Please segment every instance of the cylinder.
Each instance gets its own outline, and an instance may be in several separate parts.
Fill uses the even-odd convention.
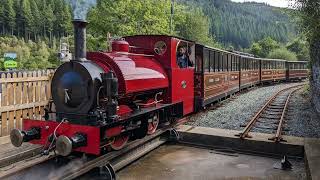
[[[88,23],[86,21],[82,20],[75,20],[73,21],[74,29],[74,45],[75,49],[74,60],[79,61],[85,61],[86,59],[86,27]]]

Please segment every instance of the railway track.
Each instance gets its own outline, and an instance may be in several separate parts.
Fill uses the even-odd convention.
[[[285,122],[286,114],[288,110],[288,105],[293,93],[298,90],[301,89],[304,84],[300,84],[298,85],[292,86],[281,90],[274,94],[264,105],[254,116],[246,125],[242,132],[238,136],[242,139],[249,138],[253,137],[248,133],[254,129],[262,129],[269,132],[267,133],[274,133],[273,137],[268,139],[276,142],[285,141],[282,137],[282,133],[284,126]]]
[[[22,147],[18,148],[13,147],[11,144],[2,144],[0,150],[1,148],[0,155],[0,171],[4,168],[13,164],[20,161],[31,158],[38,155],[42,153],[43,148],[37,145],[34,145],[26,143]]]
[[[125,148],[118,151],[112,151],[102,156],[96,157],[82,156],[84,157],[75,156],[67,159],[59,157],[52,153],[48,156],[35,156],[31,158],[21,160],[18,162],[10,165],[0,170],[0,179],[61,179],[65,180],[74,179],[87,179],[86,176],[92,177],[92,175],[97,175],[97,172],[90,174],[91,171],[95,171],[108,173],[104,175],[110,179],[115,179],[115,173],[124,167],[141,157],[165,143],[169,140],[170,136],[169,132],[173,132],[171,127],[167,127],[159,130],[154,134],[138,140],[129,143]]]

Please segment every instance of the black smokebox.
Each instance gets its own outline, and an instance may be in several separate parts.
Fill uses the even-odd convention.
[[[74,29],[74,41],[75,51],[74,60],[79,61],[85,61],[86,59],[86,50],[87,52],[86,45],[86,27],[88,23],[84,20],[77,19],[73,21]]]

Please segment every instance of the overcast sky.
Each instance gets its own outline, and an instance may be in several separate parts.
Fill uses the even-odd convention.
[[[233,0],[231,1],[238,2],[253,2],[251,1],[258,2],[263,2],[273,6],[282,7],[288,7],[289,3],[289,1],[287,0]]]

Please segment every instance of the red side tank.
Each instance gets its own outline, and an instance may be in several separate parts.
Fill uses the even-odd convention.
[[[112,45],[112,52],[104,53],[106,52],[94,52],[88,53],[87,58],[97,64],[101,67],[107,72],[111,70],[115,73],[118,79],[119,83],[119,93],[123,95],[152,90],[157,89],[163,89],[168,88],[169,84],[168,77],[166,72],[159,62],[155,59],[153,55],[138,54],[130,53],[129,50],[129,46],[128,42],[120,40],[122,41],[114,41]]]

